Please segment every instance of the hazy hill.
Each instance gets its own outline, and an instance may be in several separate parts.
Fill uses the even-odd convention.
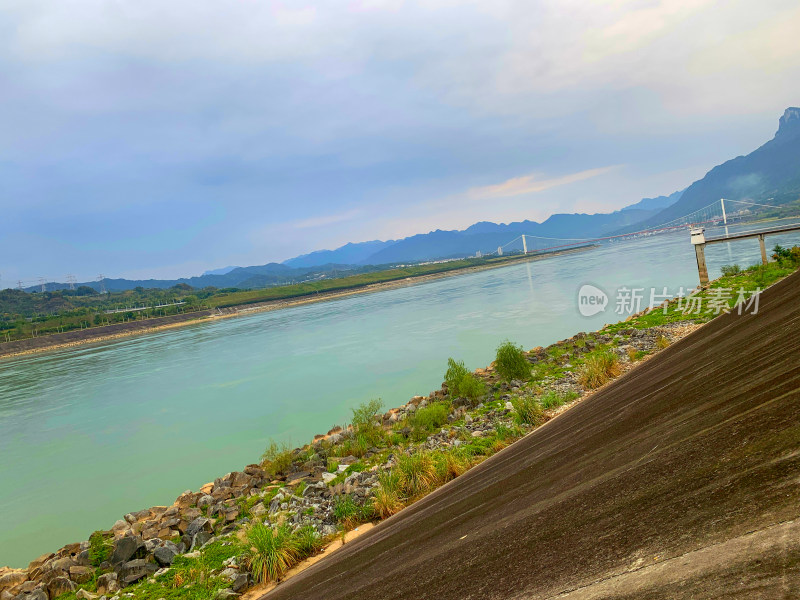
[[[676,203],[641,224],[645,226],[655,226],[686,215],[722,198],[737,200],[767,201],[771,204],[782,204],[800,198],[800,108],[792,107],[787,109],[779,121],[779,128],[773,139],[747,155],[737,157],[713,168],[705,176],[688,187]]]

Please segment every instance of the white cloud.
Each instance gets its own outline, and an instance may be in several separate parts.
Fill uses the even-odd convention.
[[[335,224],[355,219],[361,214],[361,210],[354,209],[342,213],[318,216],[300,220],[288,223],[286,226],[297,229],[304,229],[324,227]]]
[[[477,187],[469,189],[464,195],[467,199],[474,200],[499,199],[535,193],[602,175],[619,166],[608,166],[581,171],[560,177],[548,178],[544,177],[540,174],[531,174],[513,178],[498,184]]]

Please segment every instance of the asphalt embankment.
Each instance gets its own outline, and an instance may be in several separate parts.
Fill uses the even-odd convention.
[[[580,599],[800,598],[800,274],[793,275],[763,293],[758,315],[723,315],[518,442],[265,595],[265,599],[423,599],[556,598]]]

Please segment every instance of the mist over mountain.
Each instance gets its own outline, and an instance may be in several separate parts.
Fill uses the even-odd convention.
[[[790,106],[779,120],[779,128],[773,138],[749,154],[737,157],[713,168],[701,179],[691,184],[683,193],[678,201],[655,216],[641,223],[643,227],[656,226],[698,210],[722,198],[758,202],[764,201],[774,205],[790,202],[800,197],[800,108]]]
[[[602,236],[626,226],[633,225],[654,216],[663,208],[672,204],[680,198],[681,192],[676,192],[668,196],[646,199],[611,213],[583,214],[554,214],[542,223],[527,220],[505,224],[486,221],[476,223],[464,230],[438,230],[393,241],[372,241],[360,243],[349,243],[337,249],[318,251],[285,261],[285,265],[310,267],[332,262],[364,265],[391,264],[401,262],[413,262],[473,255],[478,251],[485,253],[494,251],[521,234],[551,238],[590,238]]]
[[[463,230],[438,230],[395,240],[349,243],[332,250],[319,250],[277,263],[245,267],[226,267],[207,271],[201,276],[168,280],[104,279],[103,288],[116,291],[138,287],[165,288],[184,283],[196,288],[215,287],[258,288],[289,283],[296,281],[355,273],[396,264],[467,256],[495,251],[521,234],[533,237],[552,238],[554,246],[561,240],[585,239],[654,227],[702,208],[722,198],[781,204],[800,198],[800,108],[789,107],[779,121],[779,127],[773,139],[747,155],[737,157],[711,169],[705,176],[685,189],[666,196],[647,198],[612,213],[584,214],[554,214],[541,223],[527,220],[505,224],[481,221]],[[47,290],[66,289],[68,284],[49,283]],[[99,290],[100,282],[93,281],[81,283]],[[28,291],[36,291],[40,287],[32,286]]]

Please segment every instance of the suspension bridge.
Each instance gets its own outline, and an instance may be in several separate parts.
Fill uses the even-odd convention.
[[[758,216],[758,211],[762,212],[766,209],[781,209],[783,206],[740,200],[720,199],[686,215],[647,229],[590,238],[549,237],[523,233],[495,249],[476,248],[473,255],[480,257],[501,256],[509,254],[542,254],[584,247],[597,244],[614,242],[668,233],[683,229],[688,230],[699,227],[723,227],[741,222]],[[41,277],[34,280],[18,281],[16,287],[21,290],[35,289],[42,292],[64,289],[75,290],[76,278],[72,274],[59,278],[47,278]],[[105,294],[105,276],[99,274],[92,287]],[[60,280],[67,283],[55,283]]]
[[[742,222],[754,215],[754,208],[762,208],[780,209],[782,206],[738,200],[720,199],[686,215],[661,224],[655,227],[629,232],[591,238],[565,238],[547,237],[529,234],[521,234],[493,251],[476,251],[476,256],[502,256],[508,254],[539,254],[571,249],[602,243],[607,243],[656,235],[700,227],[724,227]]]

